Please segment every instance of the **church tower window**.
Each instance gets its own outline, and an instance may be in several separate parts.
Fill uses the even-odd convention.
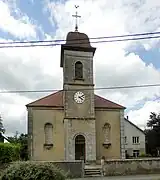
[[[45,139],[45,146],[49,148],[53,146],[53,125],[50,123],[46,123],[44,127]]]
[[[83,77],[83,64],[79,61],[78,60],[75,64],[75,79],[82,79]]]

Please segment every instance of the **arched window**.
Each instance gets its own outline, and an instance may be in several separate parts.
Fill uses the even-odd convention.
[[[82,79],[83,77],[83,64],[79,61],[78,60],[75,64],[75,79]]]
[[[53,145],[53,125],[50,123],[46,123],[44,127],[45,139],[45,145]]]

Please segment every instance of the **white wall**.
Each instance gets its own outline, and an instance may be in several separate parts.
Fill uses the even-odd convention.
[[[131,157],[133,153],[133,150],[140,150],[140,153],[145,153],[145,134],[142,132],[137,128],[125,119],[124,122],[124,134],[127,138],[127,143],[125,143],[125,151],[126,149],[128,153]],[[132,139],[133,135],[135,137],[139,137],[139,144],[133,144]]]

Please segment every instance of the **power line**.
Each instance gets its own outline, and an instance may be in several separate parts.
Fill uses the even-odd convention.
[[[122,89],[128,89],[139,88],[154,87],[160,87],[160,84],[147,84],[143,85],[138,85],[122,86],[114,86],[108,87],[92,88],[87,88],[75,89],[71,89],[63,90],[64,91],[75,91],[82,90],[80,91],[87,90],[107,90]],[[47,90],[14,90],[0,91],[0,94],[9,93],[40,93],[55,92],[63,89],[49,89]]]
[[[130,41],[140,40],[151,39],[155,39],[160,38],[160,36],[152,36],[148,37],[144,37],[136,38],[120,39],[112,40],[101,41],[89,42],[92,43],[108,43],[115,42]],[[2,48],[17,48],[32,47],[47,47],[54,46],[63,45],[61,44],[54,44],[50,43],[52,44],[39,44],[23,45],[15,45],[11,46],[13,45],[5,46],[0,46],[0,50]],[[80,45],[84,44],[84,45],[87,43],[83,43],[79,42],[80,43],[69,43],[69,46],[73,45],[71,46],[82,44]]]
[[[131,37],[142,36],[155,35],[160,34],[160,32],[149,32],[145,33],[137,33],[133,34],[117,35],[111,36],[95,37],[89,38],[90,40],[101,39],[111,39],[118,38]],[[10,44],[25,44],[32,43],[30,44],[39,43],[51,43],[56,42],[54,43],[61,42],[65,42],[67,41],[63,39],[59,39],[55,40],[40,40],[24,41],[20,41],[0,42],[1,45]],[[78,40],[81,40],[79,41],[84,40],[88,40],[85,38],[83,38]],[[68,41],[74,42],[76,40],[66,40]]]

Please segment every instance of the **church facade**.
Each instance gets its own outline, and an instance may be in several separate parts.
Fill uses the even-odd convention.
[[[103,155],[108,159],[114,159],[125,158],[124,137],[124,113],[125,107],[110,101],[94,94],[93,60],[96,49],[91,46],[87,34],[76,32],[69,32],[65,44],[61,46],[61,54],[60,67],[63,68],[63,90],[57,92],[33,102],[27,105],[28,115],[29,152],[31,160],[54,161],[68,161],[84,159],[86,161],[100,160]]]

